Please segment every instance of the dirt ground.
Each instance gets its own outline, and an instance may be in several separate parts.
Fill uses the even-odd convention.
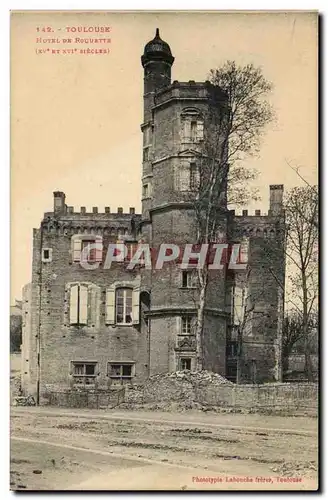
[[[142,490],[245,489],[317,489],[317,419],[309,417],[284,417],[249,414],[220,414],[191,410],[184,413],[118,410],[73,410],[54,408],[25,408],[15,407],[11,413],[11,489],[16,490]]]

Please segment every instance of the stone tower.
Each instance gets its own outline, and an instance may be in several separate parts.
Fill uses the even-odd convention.
[[[196,231],[193,205],[190,198],[195,166],[203,141],[204,118],[212,101],[215,89],[208,82],[196,83],[195,81],[171,83],[171,67],[174,61],[169,45],[161,39],[157,28],[155,38],[146,45],[141,59],[144,70],[144,119],[141,127],[143,135],[142,218],[142,236],[153,248],[157,248],[163,243],[174,243],[180,245],[196,243]],[[175,262],[151,271],[142,271],[142,283],[151,290],[151,306],[148,312],[150,337],[150,373],[166,372],[184,368],[195,369],[196,365],[195,333],[196,305],[198,292],[195,286],[195,277],[191,271],[182,271]],[[208,288],[204,338],[204,368],[225,374],[225,354],[227,313],[225,309],[225,280],[222,272],[216,271],[216,275]],[[222,216],[224,231],[226,226],[226,217]]]

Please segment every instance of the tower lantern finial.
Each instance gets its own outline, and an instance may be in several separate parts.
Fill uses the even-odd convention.
[[[155,35],[158,39],[160,37],[159,34],[159,28],[156,28],[156,35]]]

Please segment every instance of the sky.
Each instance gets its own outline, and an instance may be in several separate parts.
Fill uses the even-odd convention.
[[[145,44],[154,37],[156,28],[160,30],[161,38],[169,43],[175,60],[172,69],[172,81],[207,80],[211,68],[219,68],[228,58],[242,65],[250,63],[262,67],[263,75],[275,85],[270,99],[276,114],[276,120],[267,128],[258,157],[249,159],[246,163],[260,172],[253,186],[259,188],[262,199],[247,208],[268,210],[269,184],[284,184],[286,189],[303,183],[286,162],[299,166],[302,176],[310,183],[317,183],[317,145],[318,135],[317,98],[317,14],[313,12],[266,13],[136,12],[31,12],[13,12],[11,19],[11,302],[21,297],[21,288],[31,280],[33,228],[39,227],[44,212],[53,210],[53,191],[60,190],[66,192],[66,203],[78,210],[80,206],[98,206],[100,212],[108,205],[114,213],[120,205],[127,211],[129,207],[141,208],[141,180],[142,138],[140,128],[143,106],[143,70],[140,59]],[[110,26],[110,54],[89,55],[37,54],[36,38],[66,37],[65,28],[79,26]],[[36,31],[43,27],[51,27],[55,34]],[[87,32],[79,37],[95,37]],[[59,47],[52,43],[40,47]]]

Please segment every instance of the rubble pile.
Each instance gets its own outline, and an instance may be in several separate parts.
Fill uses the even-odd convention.
[[[158,403],[161,405],[174,402],[186,406],[190,408],[198,406],[197,399],[197,392],[203,388],[210,386],[234,385],[222,376],[218,374],[206,371],[192,372],[188,370],[155,375],[149,378],[143,386],[135,386],[127,391],[125,401],[129,403],[143,404]]]
[[[10,379],[10,399],[12,403],[15,399],[17,397],[20,395],[21,391],[20,392],[21,386],[21,381],[20,374],[9,377],[11,378]]]

